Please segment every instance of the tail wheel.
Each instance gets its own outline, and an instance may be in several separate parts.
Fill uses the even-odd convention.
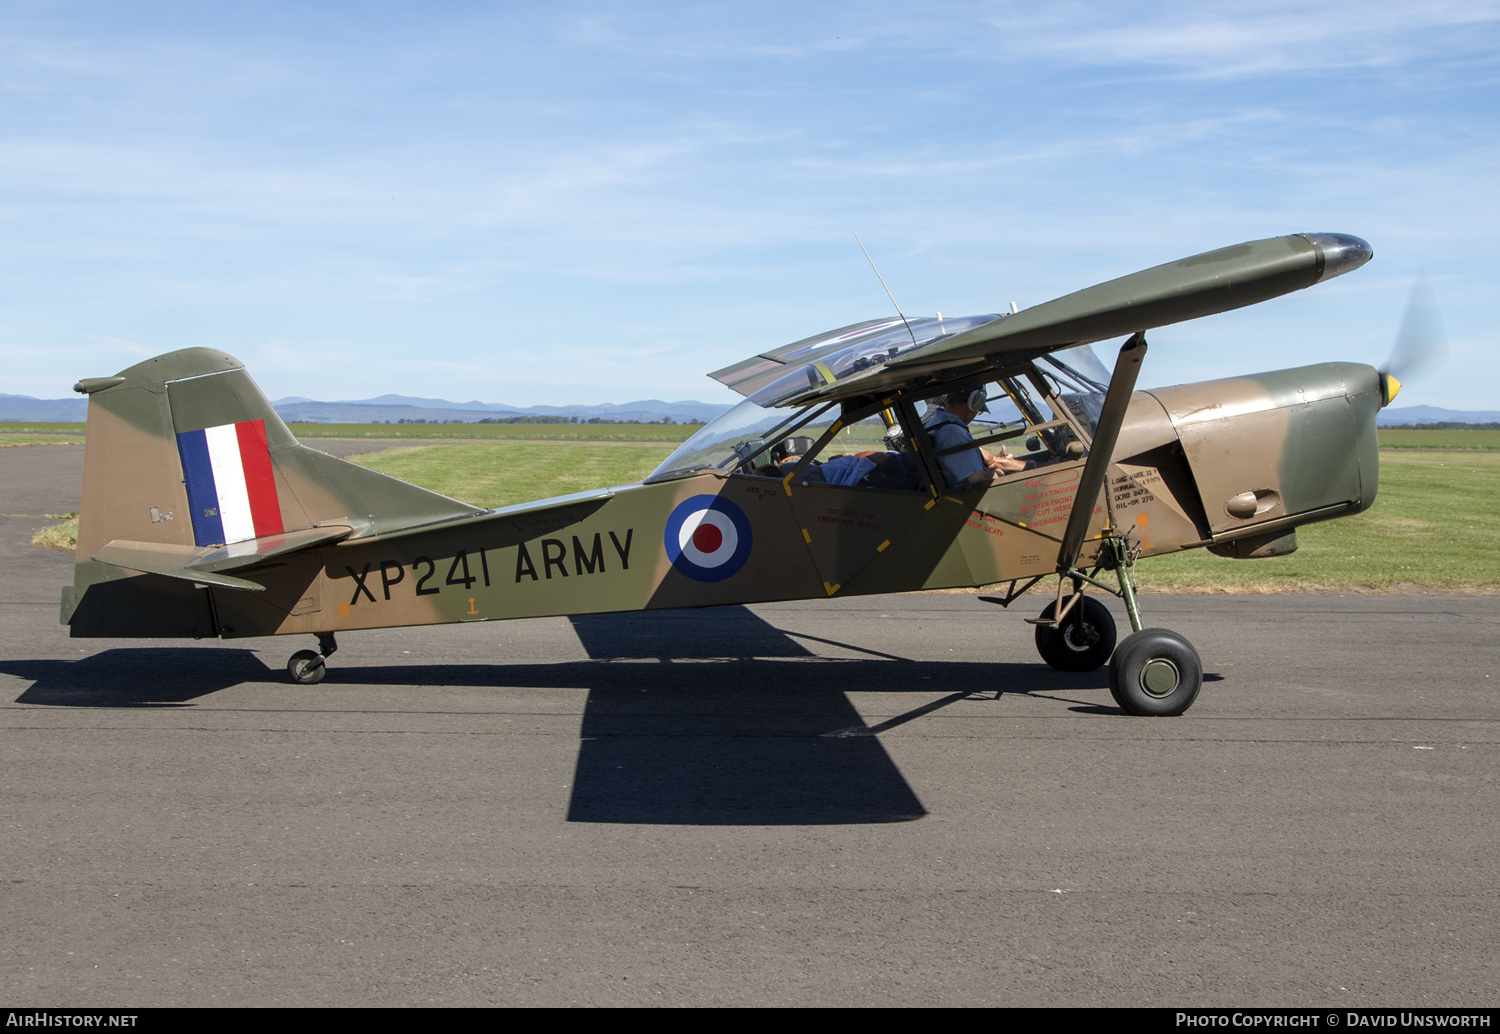
[[[313,650],[304,650],[294,653],[289,659],[287,665],[287,673],[292,682],[299,685],[313,685],[322,681],[326,673],[326,667],[323,656]]]
[[[1180,634],[1166,629],[1152,628],[1135,632],[1119,644],[1110,663],[1110,688],[1116,702],[1129,714],[1139,716],[1174,716],[1185,712],[1193,703],[1201,688],[1203,675],[1201,659],[1193,646]]]
[[[1110,657],[1116,645],[1116,627],[1113,617],[1105,605],[1093,597],[1083,596],[1072,608],[1058,627],[1054,628],[1046,624],[1037,624],[1035,638],[1038,651],[1044,661],[1055,670],[1075,672],[1098,670]],[[1042,611],[1041,620],[1051,620],[1056,610],[1055,601]]]

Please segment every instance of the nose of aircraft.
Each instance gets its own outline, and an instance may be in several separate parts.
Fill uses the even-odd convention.
[[[1363,363],[1330,363],[1294,371],[1296,386],[1306,390],[1300,396],[1318,401],[1290,405],[1282,410],[1287,419],[1286,445],[1279,463],[1280,488],[1288,513],[1307,513],[1348,502],[1351,514],[1368,508],[1374,502],[1379,472],[1377,414],[1391,389],[1378,371]]]
[[[1318,282],[1323,282],[1358,268],[1373,258],[1373,250],[1368,242],[1356,236],[1336,233],[1316,233],[1303,235],[1317,246],[1322,253],[1324,262],[1323,271]]]

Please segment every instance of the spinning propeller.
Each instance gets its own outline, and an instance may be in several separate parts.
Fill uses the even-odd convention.
[[[1435,295],[1425,274],[1420,274],[1413,285],[1391,352],[1379,370],[1383,405],[1389,405],[1401,388],[1399,377],[1410,378],[1442,362],[1447,356],[1446,336]]]

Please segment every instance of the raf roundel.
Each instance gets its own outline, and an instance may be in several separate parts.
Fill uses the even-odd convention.
[[[710,495],[696,495],[684,501],[674,508],[666,523],[663,546],[675,568],[692,579],[703,582],[716,582],[728,578],[741,569],[750,554],[752,539],[750,522],[742,510],[732,502]]]

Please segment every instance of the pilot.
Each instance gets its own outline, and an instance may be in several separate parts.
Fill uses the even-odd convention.
[[[923,421],[936,451],[941,452],[974,442],[968,424],[988,408],[985,388],[955,390],[944,396]],[[976,447],[939,456],[939,463],[950,488],[961,488],[987,484],[1004,475],[1028,469],[1028,462],[1012,456],[1003,445],[997,454]]]

